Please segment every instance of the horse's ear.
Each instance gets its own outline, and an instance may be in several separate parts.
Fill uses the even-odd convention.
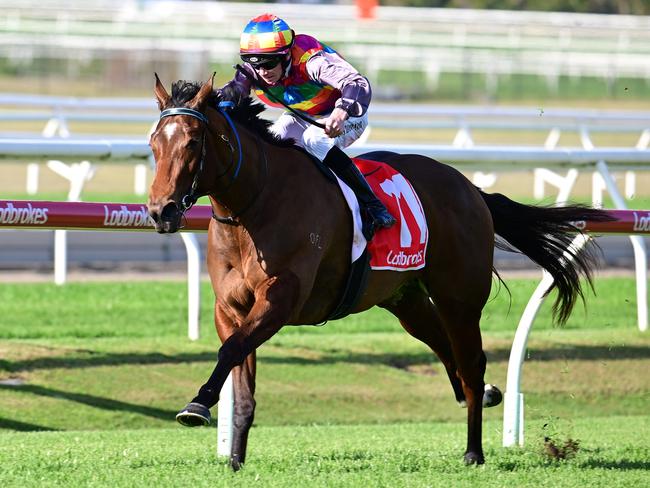
[[[213,85],[214,77],[216,73],[213,73],[211,77],[201,87],[199,91],[192,101],[191,105],[195,108],[199,109],[203,107],[210,96],[213,92]]]
[[[155,82],[156,80],[154,92],[157,100],[159,109],[162,111],[169,103],[170,97],[168,93],[161,82],[156,72],[155,75]]]

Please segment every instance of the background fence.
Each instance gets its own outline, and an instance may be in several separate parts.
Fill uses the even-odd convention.
[[[168,78],[205,79],[212,68],[219,65],[221,78],[230,76],[229,66],[237,60],[239,34],[248,20],[261,12],[272,11],[285,18],[297,32],[311,33],[338,49],[372,79],[378,96],[415,96],[425,93],[438,93],[465,98],[480,91],[480,96],[494,97],[505,83],[512,94],[543,90],[554,95],[585,90],[584,78],[593,78],[611,96],[645,97],[650,77],[650,18],[634,16],[453,9],[378,7],[375,20],[359,20],[354,5],[203,2],[154,2],[93,0],[80,4],[70,1],[28,0],[17,3],[1,0],[0,8],[0,56],[5,71],[16,76],[41,76],[40,89],[50,88],[49,78],[63,77],[97,81],[101,89],[142,89],[150,84],[151,73],[157,71]]]

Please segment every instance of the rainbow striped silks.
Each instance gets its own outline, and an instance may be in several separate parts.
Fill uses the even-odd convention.
[[[331,86],[312,80],[307,72],[306,64],[309,59],[316,54],[322,52],[337,54],[333,49],[321,43],[313,37],[303,34],[298,34],[291,49],[291,66],[287,75],[276,85],[266,88],[275,98],[280,100],[293,109],[315,116],[321,116],[329,113],[333,110],[335,103],[341,96],[341,92]],[[256,89],[255,92],[259,99],[270,106],[282,107],[282,105],[275,102],[265,95],[262,90]]]

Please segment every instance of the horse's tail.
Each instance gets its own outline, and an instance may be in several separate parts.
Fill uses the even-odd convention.
[[[597,246],[590,246],[578,252],[569,245],[580,231],[574,224],[579,221],[610,221],[614,219],[604,211],[581,205],[573,205],[557,207],[534,206],[517,203],[501,194],[487,194],[481,191],[481,195],[489,208],[493,221],[496,234],[508,242],[497,241],[496,246],[504,250],[523,253],[550,273],[555,281],[545,293],[544,297],[555,287],[559,292],[553,307],[553,314],[559,324],[564,324],[579,297],[584,300],[580,277],[584,276],[593,291],[592,271],[597,263]],[[569,258],[564,257],[564,253],[568,254]]]

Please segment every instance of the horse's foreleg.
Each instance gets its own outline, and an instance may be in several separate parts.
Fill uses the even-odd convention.
[[[283,275],[269,278],[260,283],[255,290],[254,294],[255,302],[249,313],[240,326],[235,328],[233,332],[225,341],[219,350],[217,363],[209,379],[199,390],[197,395],[175,418],[182,424],[188,426],[207,425],[210,421],[209,409],[217,403],[219,398],[219,393],[230,371],[236,366],[241,365],[244,361],[256,348],[275,334],[289,318],[298,293],[298,278],[290,272]]]
[[[255,390],[256,364],[256,352],[252,351],[240,366],[235,366],[232,371],[233,383],[234,408],[231,457],[230,462],[234,470],[238,470],[245,461],[248,436],[249,430],[254,420],[255,404],[254,396]],[[217,301],[215,305],[215,322],[220,339],[223,343],[233,334],[237,326],[221,302]],[[236,319],[240,322],[244,318],[240,316]]]
[[[256,366],[256,352],[252,351],[247,357],[243,363],[239,366],[234,367],[232,371],[233,379],[234,401],[234,414],[232,448],[230,463],[234,470],[238,470],[245,461],[248,436],[249,431],[254,419],[255,407],[256,403],[254,399]]]

